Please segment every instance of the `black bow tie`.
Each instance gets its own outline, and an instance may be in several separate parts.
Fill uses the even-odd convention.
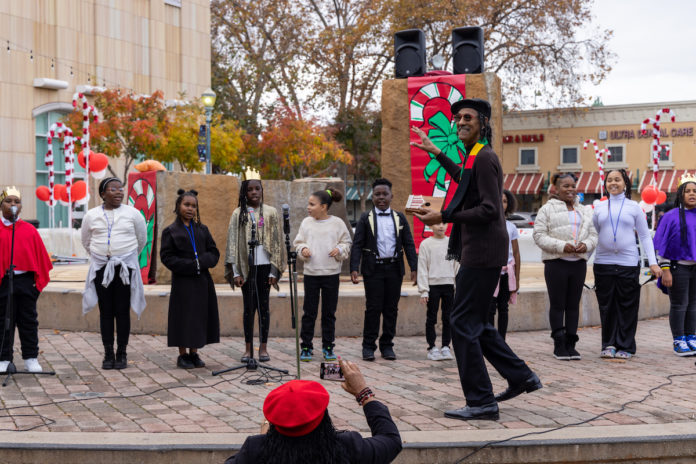
[[[385,212],[382,212],[378,213],[378,216],[390,216],[390,213]]]

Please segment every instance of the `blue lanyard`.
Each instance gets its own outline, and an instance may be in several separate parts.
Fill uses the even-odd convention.
[[[610,220],[613,234],[613,240],[615,244],[616,242],[616,238],[620,220],[621,213],[624,205],[625,197],[623,197],[619,212],[617,217],[617,221],[616,226],[614,226],[611,209],[611,206],[610,199],[608,199],[608,207]]]
[[[106,214],[104,206],[102,205],[103,214],[106,222],[107,224],[107,244],[108,256],[110,256],[110,242],[113,225],[115,224],[115,211],[114,214],[114,222],[109,223],[109,219],[107,214]]]
[[[193,222],[192,223],[191,221],[190,228],[184,224],[184,226],[190,239],[194,252],[197,269],[197,273],[200,274],[200,265],[196,246],[194,233],[193,228]]]

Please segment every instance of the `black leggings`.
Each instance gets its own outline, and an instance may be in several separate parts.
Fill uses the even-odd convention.
[[[570,261],[559,259],[545,261],[544,273],[550,302],[549,319],[552,331],[552,335],[565,327],[565,333],[569,335],[576,335],[579,321],[579,306],[587,269],[586,260]]]
[[[114,266],[114,276],[108,287],[105,288],[101,283],[103,278],[105,267],[98,270],[94,282],[98,298],[98,303],[100,314],[100,325],[102,340],[105,347],[113,347],[114,341],[114,319],[116,320],[117,346],[124,346],[128,345],[130,329],[130,285],[124,285],[120,277],[120,271],[121,265]]]
[[[243,316],[244,334],[246,343],[253,343],[253,338],[255,314],[258,307],[260,320],[259,321],[259,333],[260,343],[267,343],[270,319],[269,312],[269,300],[270,290],[269,277],[271,266],[270,264],[254,266],[249,270],[249,275],[244,283],[242,287],[243,303],[244,309]]]
[[[333,348],[335,339],[335,323],[336,319],[335,315],[337,307],[340,281],[340,274],[319,276],[309,275],[304,276],[304,294],[303,314],[301,322],[301,331],[302,347],[313,349],[313,340],[315,324],[318,313],[319,300],[321,295],[321,312],[322,348]]]

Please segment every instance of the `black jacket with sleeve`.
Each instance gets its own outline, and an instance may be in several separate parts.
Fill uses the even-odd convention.
[[[351,252],[350,267],[351,272],[358,271],[364,276],[370,276],[374,271],[375,262],[378,257],[376,237],[378,233],[375,208],[362,214],[356,226]],[[405,252],[411,271],[416,271],[418,259],[410,226],[404,214],[392,209],[392,217],[397,231],[395,243],[395,257],[400,264],[400,270],[402,277],[405,273],[405,268],[403,258]]]
[[[342,444],[347,453],[349,462],[357,464],[383,464],[390,463],[400,453],[402,446],[401,438],[397,428],[392,419],[387,407],[378,401],[372,401],[365,404],[363,409],[373,437],[363,438],[360,433],[349,431],[340,431],[337,438]],[[226,460],[224,464],[236,464],[257,463],[266,441],[266,435],[255,435],[247,438],[238,453]]]

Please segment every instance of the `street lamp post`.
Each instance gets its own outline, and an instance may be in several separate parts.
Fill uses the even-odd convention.
[[[202,93],[201,98],[204,108],[205,106],[206,124],[206,174],[211,174],[212,170],[211,163],[211,134],[212,112],[216,99],[216,94],[210,87]]]

